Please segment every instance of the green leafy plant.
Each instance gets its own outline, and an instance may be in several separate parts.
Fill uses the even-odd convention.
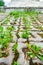
[[[1,23],[4,24],[8,24],[9,20],[10,22],[10,17],[8,17]]]
[[[4,31],[2,26],[0,29],[1,34],[0,35],[0,44],[1,44],[3,49],[8,47],[9,42],[13,41],[12,40],[12,37],[11,32],[7,31],[8,30]]]
[[[18,19],[18,18],[20,14],[20,12],[18,11],[11,11],[10,14],[12,16],[16,19]]]
[[[12,65],[18,65],[18,64],[15,60]]]
[[[14,26],[9,26],[5,29],[10,32],[14,30]]]
[[[4,51],[0,52],[0,58],[3,57],[9,56],[8,55],[9,53],[7,51],[3,52]]]
[[[9,44],[13,39],[13,38],[10,31],[8,31],[9,29],[7,31],[7,28],[4,32],[4,29],[1,25],[0,27],[0,46],[1,44],[0,53],[0,57],[3,57],[4,55],[4,57],[8,55],[7,49],[8,49]],[[5,52],[4,53],[4,51],[5,51]]]
[[[42,61],[43,61],[43,54],[40,52],[41,48],[35,45],[31,45],[27,43],[26,44],[27,48],[28,46],[29,52],[26,53],[29,55],[29,56],[32,61],[32,58],[36,57],[35,56]]]
[[[25,30],[23,30],[22,34],[22,38],[28,38],[30,33],[29,31]]]
[[[17,49],[18,45],[15,43],[12,48],[12,51],[15,53]]]
[[[34,10],[32,10],[26,13],[33,17],[37,17],[38,16],[38,12],[33,9]]]
[[[1,35],[0,40],[0,44],[2,44],[2,48],[7,48],[8,47],[8,43],[11,42],[12,38],[11,34],[7,32],[5,32]]]
[[[25,28],[25,30],[23,30],[22,34],[22,38],[28,38],[30,34],[30,31],[28,30],[32,29],[30,27],[30,23],[32,22],[28,21],[29,20],[25,17],[27,16],[23,17],[24,24]]]
[[[2,53],[0,53],[0,57],[2,57]]]
[[[0,33],[4,32],[3,31],[3,28],[0,24]]]

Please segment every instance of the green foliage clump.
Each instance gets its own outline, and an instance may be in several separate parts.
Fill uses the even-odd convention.
[[[0,45],[2,45],[2,48],[7,48],[9,43],[12,41],[12,37],[11,32],[7,31],[8,30],[4,31],[2,26],[0,26],[1,27],[0,30]]]
[[[3,32],[3,28],[4,27],[0,26],[0,33]]]
[[[7,17],[2,23],[2,24],[6,24],[10,21],[10,17]]]
[[[28,38],[30,34],[30,32],[26,30],[23,30],[22,34],[22,38]]]
[[[15,52],[16,52],[18,45],[15,43],[12,48],[12,51]]]
[[[10,14],[12,17],[13,15],[15,19],[19,19],[18,18],[20,14],[20,12],[18,11],[11,11]]]
[[[0,0],[0,6],[4,6],[4,1],[2,0]]]
[[[6,52],[0,52],[0,58],[3,57],[4,57],[8,56],[8,52],[4,51]]]
[[[14,30],[14,26],[9,26],[5,29],[10,32]]]
[[[25,31],[24,29],[22,33],[22,38],[28,38],[30,34],[30,30],[31,28],[30,27],[31,21],[27,21],[29,20],[25,17],[22,18],[24,19],[22,19],[25,27]]]
[[[15,60],[12,65],[18,65],[18,64]]]
[[[43,54],[40,52],[41,48],[42,47],[39,47],[33,44],[34,45],[31,45],[27,43],[26,44],[27,48],[28,46],[29,51],[26,53],[28,54],[30,58],[34,58],[35,56],[42,61],[43,61]]]

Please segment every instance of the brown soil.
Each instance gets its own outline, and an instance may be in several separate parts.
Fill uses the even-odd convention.
[[[30,33],[31,37],[34,38],[36,37]]]
[[[19,59],[19,54],[17,50],[16,49],[15,54],[13,51],[14,55],[13,61],[17,61],[18,57]]]
[[[1,65],[9,65],[3,62],[1,63],[0,64]]]
[[[17,61],[19,57],[19,54],[17,50],[15,51],[17,52],[15,52],[13,60],[11,65],[13,65],[14,62],[18,62]]]
[[[23,27],[23,29],[26,29],[26,27]]]
[[[43,22],[41,21],[39,22],[43,24]]]
[[[43,29],[39,26],[35,26],[34,24],[34,28],[39,29],[37,30],[41,30]]]
[[[28,48],[24,47],[26,48],[22,48],[22,50],[24,53],[25,60],[26,59],[30,58],[29,57],[27,54],[28,50],[29,52]]]
[[[34,22],[33,23],[34,25],[38,25],[38,23]]]
[[[41,38],[43,38],[43,34],[39,33],[37,34],[40,35]]]
[[[15,55],[14,60],[15,61],[17,61],[18,57],[19,59],[19,54],[17,50],[14,55]]]
[[[43,65],[43,64],[37,62],[35,63],[33,64],[35,65]]]
[[[42,47],[41,52],[43,55],[43,49]]]
[[[28,48],[24,47],[26,48],[22,48],[22,50],[24,53],[28,52]]]
[[[20,37],[17,32],[16,34],[16,35],[19,40]]]
[[[16,24],[16,22],[13,23]]]

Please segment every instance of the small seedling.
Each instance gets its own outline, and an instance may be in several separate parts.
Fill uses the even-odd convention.
[[[15,43],[12,48],[12,51],[15,53],[17,49],[18,45]]]

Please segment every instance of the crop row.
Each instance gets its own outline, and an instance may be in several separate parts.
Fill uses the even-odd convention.
[[[7,57],[9,55],[9,51],[8,51],[10,46],[10,43],[12,43],[12,47],[11,47],[12,53],[14,54],[14,58],[13,59],[12,65],[18,65],[17,60],[19,56],[19,53],[17,48],[18,48],[18,40],[20,38],[19,33],[20,32],[20,26],[24,26],[23,30],[22,30],[21,38],[26,39],[25,44],[26,44],[27,51],[25,52],[25,58],[26,60],[29,60],[30,65],[33,65],[33,61],[32,60],[33,60],[33,58],[37,57],[39,60],[43,61],[43,52],[41,51],[41,47],[36,46],[35,44],[30,44],[30,42],[29,42],[29,37],[30,37],[31,33],[30,33],[31,31],[30,30],[31,30],[31,24],[34,23],[34,17],[38,19],[38,13],[36,11],[32,11],[31,12],[29,11],[29,12],[25,12],[24,10],[23,12],[19,12],[20,11],[16,12],[16,11],[13,11],[9,13],[9,16],[4,21],[2,21],[1,25],[0,25],[0,56],[2,58],[2,57]],[[18,27],[16,31],[15,34],[17,38],[16,38],[16,40],[13,39],[14,36],[12,35],[12,32],[14,32],[16,23]],[[10,23],[10,25],[7,24]],[[4,26],[7,25],[6,27]],[[29,17],[29,16],[31,16]],[[30,18],[32,18],[30,19]],[[10,22],[10,21],[12,21]],[[4,29],[4,28],[6,28]],[[12,20],[11,20],[12,19]],[[18,23],[18,24],[17,23]],[[41,26],[40,26],[41,27]],[[42,29],[42,28],[41,29]],[[31,64],[32,63],[32,64]]]

